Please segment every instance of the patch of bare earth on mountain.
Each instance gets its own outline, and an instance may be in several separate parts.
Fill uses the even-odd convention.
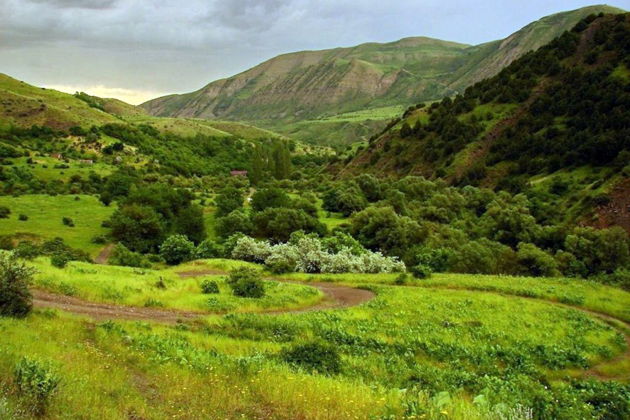
[[[607,228],[613,226],[619,226],[630,233],[630,179],[626,178],[619,182],[615,186],[609,194],[610,201],[605,205],[598,207],[596,211],[597,216],[597,220],[593,225],[598,228]]]
[[[508,129],[515,126],[529,111],[530,106],[536,101],[545,90],[548,84],[548,79],[542,79],[532,92],[529,98],[509,116],[501,120],[490,129],[482,139],[478,142],[478,146],[467,155],[465,163],[457,167],[453,176],[449,181],[452,181],[461,178],[467,170],[474,166],[478,162],[484,159],[490,151],[492,146],[503,133]]]

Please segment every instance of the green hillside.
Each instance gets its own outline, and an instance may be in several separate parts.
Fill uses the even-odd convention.
[[[607,6],[593,6],[547,17],[531,24],[505,39],[477,46],[471,46],[422,37],[408,38],[387,44],[370,43],[348,48],[291,53],[276,57],[238,75],[213,82],[199,90],[188,94],[167,96],[149,101],[140,106],[153,115],[211,119],[233,119],[246,121],[291,135],[298,139],[321,144],[341,144],[368,138],[366,125],[371,129],[384,127],[390,117],[379,110],[426,101],[430,101],[457,94],[473,83],[494,75],[517,58],[544,45],[591,13],[618,13],[622,10]],[[363,119],[355,118],[342,124],[329,122],[356,111],[365,112]]]
[[[626,199],[630,183],[623,177],[629,175],[630,137],[627,123],[630,119],[629,73],[630,63],[630,14],[588,18],[547,46],[516,61],[496,76],[468,88],[465,94],[419,109],[409,108],[402,119],[381,135],[374,137],[367,148],[361,151],[347,164],[339,167],[341,176],[368,172],[393,176],[418,175],[445,179],[452,184],[490,187],[518,192],[529,188],[531,194],[553,203],[563,199],[563,205],[554,209],[568,220],[578,219],[595,207],[597,211],[590,223],[598,225],[619,224],[630,230]]]

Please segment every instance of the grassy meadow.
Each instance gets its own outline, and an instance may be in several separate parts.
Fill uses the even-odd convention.
[[[266,296],[260,299],[240,299],[233,296],[223,274],[209,274],[197,277],[179,277],[178,272],[188,273],[210,268],[213,272],[244,265],[219,260],[211,264],[184,265],[176,270],[156,270],[111,266],[100,266],[88,263],[74,262],[62,269],[50,266],[47,258],[40,258],[33,263],[38,271],[33,284],[36,288],[89,301],[143,307],[154,307],[208,313],[247,312],[281,309],[297,309],[315,304],[322,299],[322,293],[312,287],[274,281],[265,282]],[[203,294],[201,284],[205,281],[215,281],[220,289],[218,294]]]
[[[576,418],[594,414],[586,405],[575,403],[578,394],[570,379],[590,377],[628,381],[628,362],[620,357],[627,349],[622,330],[579,308],[595,311],[627,321],[630,293],[585,281],[575,280],[439,274],[427,280],[412,280],[397,286],[394,274],[289,274],[280,277],[305,285],[266,282],[268,296],[260,300],[231,296],[218,273],[249,264],[230,260],[202,260],[160,270],[137,269],[72,262],[65,269],[52,268],[44,257],[31,262],[37,269],[35,287],[87,300],[135,306],[151,306],[207,312],[205,317],[171,326],[142,322],[120,321],[99,322],[49,309],[37,309],[26,320],[0,319],[0,332],[8,343],[0,347],[0,412],[8,418],[29,418],[28,404],[14,393],[11,372],[15,363],[25,356],[50,368],[62,381],[47,410],[47,419],[86,418],[97,411],[106,418],[257,419],[464,419],[527,418],[535,402],[556,399],[558,405],[535,406],[553,418]],[[322,295],[307,284],[312,281],[337,283],[370,289],[377,294],[373,300],[349,309],[266,315],[257,312],[315,305]],[[297,346],[315,341],[337,349],[341,357],[339,371],[327,375],[287,361],[284,354]],[[202,295],[199,283],[204,279],[216,280],[221,288],[218,295]],[[212,273],[197,277],[180,277],[178,273],[196,273]]]
[[[49,240],[59,236],[71,247],[84,250],[94,256],[102,246],[91,242],[93,237],[106,234],[107,230],[101,227],[101,223],[109,218],[115,209],[114,206],[106,207],[95,197],[86,195],[58,195],[54,196],[42,195],[23,195],[18,197],[4,196],[0,197],[0,206],[6,206],[12,211],[7,219],[0,219],[0,235],[15,235],[34,236],[43,240]],[[70,217],[74,223],[74,227],[67,226],[62,223],[63,217]],[[18,220],[21,214],[26,215],[29,219],[25,221]]]

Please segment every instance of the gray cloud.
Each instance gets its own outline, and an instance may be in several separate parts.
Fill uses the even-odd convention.
[[[100,9],[109,9],[113,7],[119,0],[26,0],[32,3],[43,4],[47,4],[59,8],[93,9],[99,10]]]
[[[407,36],[422,35],[474,44],[504,37],[528,23],[547,14],[588,5],[593,0],[530,0],[526,3],[495,0],[398,0],[394,2],[379,0],[0,0],[0,71],[35,84],[96,86],[157,92],[181,92],[196,89],[213,80],[239,72],[277,54],[306,49],[318,49],[354,45],[368,41],[387,42]],[[630,0],[615,0],[618,7],[630,8]]]

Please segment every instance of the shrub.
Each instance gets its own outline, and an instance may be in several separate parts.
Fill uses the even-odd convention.
[[[259,272],[255,269],[247,267],[243,267],[233,270],[230,274],[227,281],[228,284],[231,288],[235,296],[251,298],[262,298],[265,294],[265,288]]]
[[[203,294],[217,294],[219,293],[219,289],[218,285],[216,281],[210,280],[205,280],[201,282],[201,289]]]
[[[11,211],[9,208],[4,206],[0,206],[0,219],[8,218],[11,213]]]
[[[238,209],[231,212],[227,215],[223,217],[218,217],[216,220],[215,230],[218,236],[222,238],[227,238],[237,233],[240,233],[248,235],[253,231],[253,225],[249,215],[243,209]]]
[[[149,268],[151,265],[145,258],[143,255],[132,251],[127,248],[122,244],[117,244],[114,248],[109,258],[108,262],[113,265],[126,266],[130,267],[145,268]]]
[[[91,240],[92,243],[97,244],[103,244],[107,243],[107,238],[103,235],[96,235],[98,236],[94,236]]]
[[[61,379],[52,371],[51,367],[38,361],[30,359],[25,357],[16,364],[14,370],[14,377],[17,388],[20,393],[31,401],[36,414],[43,414],[47,407],[51,398],[55,394]]]
[[[25,241],[21,241],[15,249],[14,252],[15,255],[20,258],[29,259],[29,260],[41,255],[41,251],[39,247],[31,242]]]
[[[206,239],[198,245],[195,251],[195,258],[199,259],[218,258],[222,256],[224,251],[222,245],[215,241],[208,239]]]
[[[282,244],[272,247],[269,255],[265,260],[265,265],[272,273],[281,274],[292,272],[296,270],[299,258],[299,254],[293,245],[287,244]]]
[[[71,218],[67,217],[63,217],[62,220],[63,225],[70,227],[74,227],[75,226],[73,221]]]
[[[0,250],[12,250],[14,247],[14,245],[12,237],[7,235],[4,235],[0,236]]]
[[[260,241],[246,236],[242,236],[237,241],[231,253],[232,258],[258,263],[263,263],[271,254],[271,248],[267,241]]]
[[[401,274],[397,276],[394,282],[394,284],[399,285],[403,285],[407,284],[409,277],[406,273],[401,273]]]
[[[21,221],[27,221],[29,219],[27,215],[23,214],[21,214],[18,216],[18,220]]]
[[[558,269],[558,263],[553,257],[533,244],[525,243],[519,243],[518,248],[517,257],[518,261],[521,266],[522,273],[526,275],[552,277],[562,275]]]
[[[410,271],[415,278],[420,279],[425,279],[431,277],[432,272],[428,266],[422,264],[418,264],[410,268]]]
[[[282,354],[282,358],[288,363],[294,366],[299,367],[311,372],[329,375],[336,374],[341,371],[341,359],[337,350],[333,347],[317,342],[296,345],[289,350],[285,350]]]
[[[34,269],[19,261],[15,254],[4,251],[0,251],[0,316],[24,317],[29,313],[32,307],[32,296],[28,288],[30,282],[35,271]]]
[[[51,256],[50,261],[53,266],[59,268],[64,268],[70,260],[67,254],[61,253],[56,253]]]
[[[189,261],[193,259],[195,251],[194,243],[182,235],[171,235],[164,241],[160,247],[160,254],[169,265],[176,265],[186,261]]]

